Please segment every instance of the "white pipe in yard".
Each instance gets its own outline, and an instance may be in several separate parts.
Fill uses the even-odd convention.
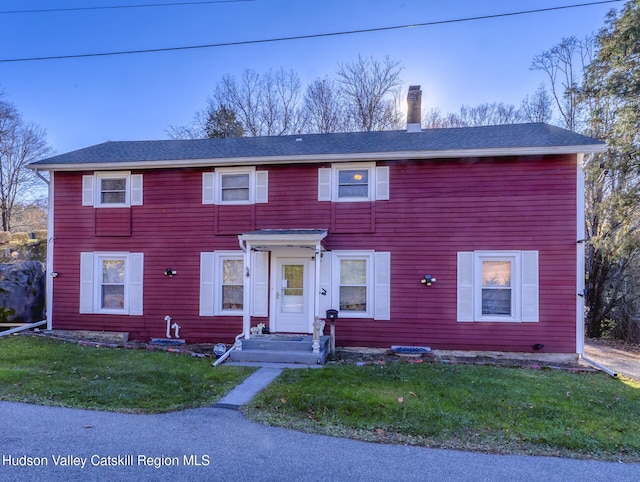
[[[614,378],[617,378],[617,373],[612,370],[589,358],[582,353],[580,355],[583,360],[589,364],[603,371],[609,375]]]
[[[11,329],[6,331],[0,332],[0,337],[15,333],[29,329],[38,327],[42,325],[47,323],[47,320],[42,320],[42,321],[21,326]]]
[[[244,332],[235,337],[235,342],[231,348],[230,348],[213,363],[212,364],[213,367],[216,367],[229,357],[231,352],[232,351],[238,347],[240,343],[239,339],[244,336]]]

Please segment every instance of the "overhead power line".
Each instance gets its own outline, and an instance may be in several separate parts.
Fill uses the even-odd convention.
[[[197,1],[181,2],[163,3],[141,4],[118,5],[110,6],[73,7],[65,8],[36,9],[24,10],[20,10],[0,11],[0,14],[19,14],[42,13],[67,12],[76,11],[101,10],[122,9],[159,7],[178,6],[199,5],[210,4],[229,3],[252,2],[257,0],[212,0],[210,1]]]
[[[83,58],[152,53],[238,46],[321,38],[387,31],[423,27],[500,18],[571,9],[603,4],[618,3],[626,0],[604,0],[600,1],[537,9],[488,15],[436,21],[381,27],[343,31],[263,39],[216,43],[173,47],[92,53],[19,58],[9,59],[0,59],[0,63],[38,61]]]

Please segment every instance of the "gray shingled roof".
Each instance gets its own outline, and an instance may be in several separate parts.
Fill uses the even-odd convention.
[[[130,141],[107,142],[34,162],[31,166],[38,169],[62,169],[91,164],[121,164],[123,168],[130,164],[141,166],[147,163],[176,161],[176,165],[183,165],[195,160],[213,160],[227,163],[283,159],[287,162],[293,162],[297,159],[320,159],[324,156],[335,158],[341,154],[353,159],[359,156],[365,158],[377,155],[406,153],[415,157],[435,157],[455,152],[457,156],[463,156],[465,151],[469,151],[469,155],[481,155],[483,151],[499,151],[503,154],[541,151],[574,153],[579,152],[602,152],[606,147],[601,141],[547,124],[535,123],[461,128],[429,129],[420,132],[392,131],[323,134],[309,134],[286,136],[185,140]]]

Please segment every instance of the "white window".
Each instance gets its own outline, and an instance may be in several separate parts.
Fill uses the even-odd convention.
[[[328,299],[323,294],[322,305],[338,310],[342,318],[373,318],[383,320],[390,320],[390,254],[385,252],[363,251],[334,251],[325,253],[321,262],[321,272],[320,277],[321,287],[330,286],[331,288]],[[331,261],[331,272],[327,272],[328,265],[327,261]]]
[[[264,203],[268,202],[268,171],[256,171],[254,167],[240,167],[236,168],[218,168],[212,172],[203,172],[203,196],[203,204],[245,204]]]
[[[219,271],[221,275],[219,296],[220,304],[218,307],[220,313],[232,311],[243,311],[244,281],[244,261],[243,256],[234,257],[226,256],[219,256]]]
[[[499,322],[538,321],[538,251],[477,251],[458,253],[458,321],[494,321]]]
[[[80,276],[80,313],[121,314],[142,315],[143,253],[98,253],[88,252],[81,253]]]
[[[97,172],[92,175],[83,176],[82,183],[82,206],[93,206],[99,208],[118,208],[134,206],[143,204],[143,197],[142,184],[143,178],[141,174],[132,174],[127,171],[120,171],[116,172]]]
[[[318,201],[347,202],[389,200],[389,166],[380,166],[376,167],[375,163],[350,163],[348,164],[333,164],[331,168],[319,168],[318,173]]]
[[[209,253],[201,253],[200,312],[201,316],[210,315],[241,315],[244,307],[244,281],[245,277],[244,256],[241,251],[218,251]]]

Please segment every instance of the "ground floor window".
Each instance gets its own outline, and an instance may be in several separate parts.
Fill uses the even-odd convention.
[[[538,251],[475,251],[458,253],[458,288],[457,292],[458,302],[458,321],[538,321]]]
[[[333,251],[333,271],[336,281],[333,288],[335,293],[333,299],[338,305],[339,310],[344,317],[373,317],[372,308],[374,251]]]
[[[221,287],[220,300],[221,302],[220,311],[241,311],[243,307],[244,286],[243,273],[244,262],[242,258],[230,257],[220,257]]]
[[[143,267],[143,253],[114,252],[85,252],[80,255],[80,313],[129,314],[141,315],[143,307],[142,303]]]

